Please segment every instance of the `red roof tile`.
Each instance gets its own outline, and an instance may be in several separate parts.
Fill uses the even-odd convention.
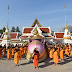
[[[17,34],[18,33],[10,33],[11,39],[14,38],[16,38]]]
[[[53,39],[53,41],[62,41],[64,39]]]
[[[57,39],[58,38],[63,38],[64,33],[55,33]]]
[[[31,33],[31,30],[34,28],[25,28],[23,33]]]
[[[17,34],[18,33],[10,33],[11,39],[16,38]],[[2,38],[3,40],[3,38],[5,34],[3,34]]]
[[[43,33],[50,33],[49,28],[40,28],[40,29],[42,32]]]
[[[0,41],[2,41],[1,39]]]
[[[27,36],[21,36],[24,37],[29,37]]]
[[[15,40],[10,40],[13,41],[21,41],[19,39],[17,40],[13,39]]]
[[[42,32],[43,33],[50,33],[49,28],[40,28],[40,29]],[[33,28],[25,28],[23,33],[31,33],[31,32]]]

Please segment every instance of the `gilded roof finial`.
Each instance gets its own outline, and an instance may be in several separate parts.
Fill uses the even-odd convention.
[[[7,18],[7,31],[8,29],[8,17]],[[9,16],[9,4],[8,6],[8,14]]]
[[[66,5],[64,3],[65,13],[65,29],[67,29],[66,17]]]

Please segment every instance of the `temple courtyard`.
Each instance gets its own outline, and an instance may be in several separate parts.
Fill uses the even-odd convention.
[[[37,67],[35,70],[33,63],[30,63],[27,59],[23,58],[19,61],[19,66],[15,66],[14,61],[13,59],[9,60],[6,59],[8,58],[2,58],[0,61],[0,72],[72,72],[72,61],[70,57],[65,57],[64,62],[60,62],[62,61],[59,59],[59,65],[55,66],[52,59],[51,61],[50,58],[48,58],[43,62],[39,63],[39,70]]]

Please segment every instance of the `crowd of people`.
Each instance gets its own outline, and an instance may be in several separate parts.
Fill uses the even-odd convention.
[[[1,58],[1,57],[6,58],[9,60],[12,58],[14,58],[14,63],[17,65],[15,66],[20,66],[18,65],[19,61],[19,58],[21,61],[21,58],[25,55],[27,50],[27,46],[25,45],[16,45],[18,44],[14,45],[16,46],[12,45],[9,44],[6,48],[6,45],[2,46],[1,44],[0,47],[0,60]]]
[[[45,46],[47,54],[49,58],[53,59],[54,64],[57,65],[58,65],[59,61],[59,57],[63,62],[64,60],[64,56],[68,57],[69,55],[72,59],[72,44],[68,45],[68,43],[64,45],[65,44],[57,44],[59,43],[54,44],[50,44],[46,43]],[[12,45],[9,44],[6,48],[6,45],[2,46],[1,44],[0,47],[0,59],[3,57],[8,59],[9,60],[12,58],[14,58],[14,64],[15,62],[16,66],[19,66],[18,62],[19,64],[19,59],[20,61],[22,57],[25,56],[26,52],[27,52],[27,48],[29,48],[25,45],[14,45],[16,46]],[[39,68],[38,63],[39,57],[40,55],[38,50],[36,49],[38,48],[35,48],[32,55],[33,55],[34,64],[35,68]]]
[[[61,60],[62,61],[64,61],[64,56],[69,57],[69,55],[72,59],[72,44],[69,45],[68,43],[66,44],[60,44],[62,43],[58,44],[59,43],[49,45],[46,43],[45,45],[46,51],[48,55],[51,59],[53,59],[54,64],[57,65],[58,65],[59,61],[59,57]]]

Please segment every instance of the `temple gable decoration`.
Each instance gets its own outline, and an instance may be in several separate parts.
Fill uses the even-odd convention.
[[[42,27],[39,22],[37,18],[36,18],[31,27],[35,27],[36,23],[38,26],[38,27]]]

